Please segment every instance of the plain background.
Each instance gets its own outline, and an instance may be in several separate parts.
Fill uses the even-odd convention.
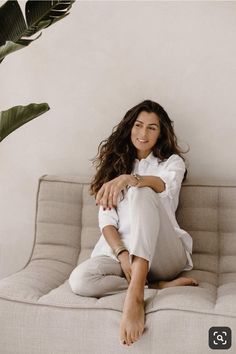
[[[91,160],[96,154],[99,142],[109,136],[112,129],[130,108],[145,99],[155,100],[164,107],[173,121],[180,145],[186,150],[190,146],[190,151],[186,154],[189,183],[235,184],[236,166],[234,155],[236,148],[236,102],[235,97],[236,75],[236,2],[205,2],[127,1],[77,1],[66,18],[45,30],[40,38],[24,49],[8,56],[0,66],[0,80],[1,84],[0,105],[1,111],[16,105],[24,105],[34,102],[49,102],[50,111],[20,128],[0,143],[0,279],[20,269],[28,262],[34,239],[34,226],[36,195],[39,177],[45,174],[78,174],[91,176],[94,172]]]

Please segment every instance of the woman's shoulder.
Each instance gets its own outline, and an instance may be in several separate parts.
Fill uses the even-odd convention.
[[[170,157],[163,161],[163,163],[165,163],[167,165],[172,164],[176,164],[182,166],[186,167],[185,166],[185,163],[182,157],[177,154],[172,154]]]

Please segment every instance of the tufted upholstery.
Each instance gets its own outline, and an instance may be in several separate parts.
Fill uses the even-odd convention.
[[[87,298],[73,294],[70,289],[67,280],[71,272],[76,265],[88,258],[100,234],[97,217],[98,209],[88,191],[88,177],[44,176],[40,179],[37,200],[35,234],[35,242],[31,257],[24,269],[0,281],[0,327],[1,333],[0,348],[4,348],[3,354],[12,353],[54,353],[52,343],[56,338],[52,330],[52,318],[62,323],[57,329],[62,337],[66,332],[70,339],[68,354],[78,353],[78,348],[85,348],[83,342],[75,342],[75,335],[73,331],[68,334],[69,328],[78,328],[84,333],[91,329],[91,320],[96,322],[95,336],[99,335],[100,319],[97,310],[109,311],[110,315],[106,327],[112,338],[118,330],[117,316],[122,310],[125,292],[101,298]],[[186,185],[182,187],[177,217],[180,226],[193,236],[193,270],[183,272],[182,275],[196,278],[200,283],[198,287],[176,287],[159,290],[145,289],[146,312],[147,316],[147,335],[143,337],[144,345],[140,344],[139,349],[128,348],[131,353],[141,354],[143,349],[149,347],[148,353],[155,353],[155,340],[150,342],[148,333],[155,333],[154,323],[166,311],[166,319],[173,319],[172,326],[168,324],[159,329],[160,333],[167,327],[175,331],[174,322],[185,332],[191,320],[202,321],[209,325],[213,318],[213,325],[219,321],[225,325],[229,325],[236,330],[236,187]],[[108,347],[104,352],[103,342],[93,343],[91,339],[89,351],[80,353],[112,354],[123,353],[123,348]],[[18,322],[24,325],[41,344],[41,349],[36,349],[32,341],[23,343],[19,334]],[[167,345],[160,337],[157,343],[164,353],[172,353],[171,343]],[[207,349],[207,343],[199,344],[195,333],[195,343],[196,353],[205,353]],[[55,348],[55,353],[66,353],[68,348],[65,343]],[[184,350],[179,342],[179,353],[190,353],[187,339]],[[36,325],[33,320],[36,315],[39,321]],[[179,316],[175,317],[177,312],[181,313],[182,325]],[[39,333],[45,333],[42,338]],[[195,352],[192,346],[191,353]]]

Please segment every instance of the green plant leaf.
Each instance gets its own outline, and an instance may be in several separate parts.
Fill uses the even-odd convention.
[[[8,0],[0,9],[0,64],[4,58],[3,53],[6,55],[24,47],[27,45],[22,46],[22,40],[26,40],[25,37],[30,37],[36,33],[62,19],[68,15],[68,12],[75,0],[40,1],[30,0],[26,2],[26,17],[27,25],[26,23],[20,7],[17,0]],[[14,42],[17,46],[10,45],[5,43],[8,42]],[[38,38],[28,40],[27,44],[28,45],[34,40]]]
[[[26,4],[26,17],[28,29],[34,26],[37,33],[38,24],[42,21],[50,21],[50,23],[47,27],[57,21],[65,17],[75,1],[76,0],[67,0],[47,1],[39,1],[29,0]]]
[[[43,103],[37,104],[38,103],[33,103],[26,106],[15,106],[5,111],[0,112],[0,141],[1,141],[5,138],[12,132],[26,123],[44,113],[50,109],[49,105],[47,103]]]
[[[27,27],[20,7],[18,3],[18,1],[12,0],[13,1],[8,1],[1,6],[0,9],[0,46],[4,45],[6,41],[10,41],[15,42],[19,39],[21,38],[22,34],[26,31]]]
[[[41,32],[35,39],[21,39],[17,42],[7,41],[4,45],[0,47],[0,64],[6,55],[7,55],[25,47],[26,46],[27,46],[33,41],[37,39],[41,36]]]

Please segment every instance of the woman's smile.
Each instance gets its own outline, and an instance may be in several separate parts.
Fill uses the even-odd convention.
[[[143,143],[147,143],[149,141],[147,140],[137,138],[138,142]]]

